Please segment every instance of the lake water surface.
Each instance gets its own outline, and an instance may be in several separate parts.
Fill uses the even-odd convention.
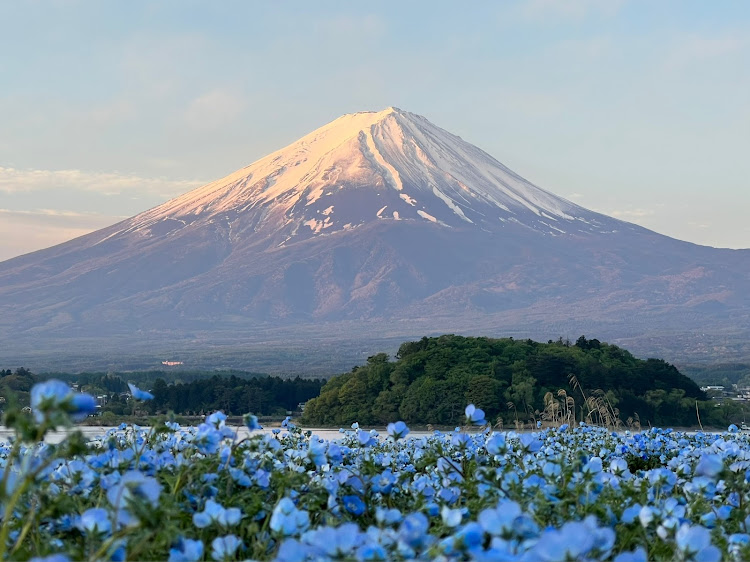
[[[78,426],[74,429],[80,429],[84,436],[90,439],[96,438],[105,434],[108,430],[117,428],[114,426]],[[334,440],[344,436],[336,429],[326,428],[303,428],[307,431],[312,431],[313,434],[327,440]],[[60,443],[71,430],[63,430],[61,431],[49,432],[44,440],[49,443]],[[7,443],[10,437],[14,435],[13,430],[4,427],[0,427],[0,443]],[[230,426],[233,430],[237,432],[240,439],[249,436],[251,433],[245,426],[237,427]],[[412,431],[408,437],[419,437],[432,435],[432,432],[422,431]],[[265,427],[261,430],[252,432],[252,434],[271,434],[273,429],[278,429],[278,427]],[[381,436],[384,437],[388,434],[382,428],[378,430]],[[286,430],[282,429],[282,433]]]
[[[306,431],[310,431],[315,435],[327,440],[335,440],[344,437],[338,429],[326,428],[302,428]],[[117,428],[115,426],[77,426],[76,429],[80,429],[84,436],[91,439],[104,435],[108,430]],[[49,443],[60,443],[71,430],[63,430],[48,433],[44,440]],[[13,434],[13,430],[0,426],[0,443],[7,443]],[[249,436],[251,432],[244,425],[239,427],[229,425],[232,429],[238,433],[239,439]],[[411,431],[407,438],[418,438],[433,435],[431,431]],[[271,434],[273,429],[279,429],[279,426],[267,426],[261,430],[252,432],[254,434]],[[382,428],[376,428],[382,438],[387,436],[386,430]],[[699,431],[688,429],[681,432],[693,435]],[[533,431],[529,429],[514,432],[518,433],[527,433]],[[708,430],[703,433],[720,433],[722,432]],[[513,431],[510,427],[500,431]],[[442,433],[449,433],[448,429]],[[370,428],[362,428],[368,430]]]

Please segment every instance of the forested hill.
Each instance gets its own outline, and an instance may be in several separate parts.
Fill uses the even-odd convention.
[[[640,360],[620,347],[581,337],[573,344],[563,341],[540,343],[531,340],[497,339],[446,335],[402,344],[393,362],[385,353],[370,357],[365,365],[331,379],[323,388],[319,397],[308,402],[305,411],[305,423],[339,425],[357,421],[367,424],[382,424],[400,419],[408,423],[453,425],[460,421],[466,404],[473,403],[484,410],[488,420],[494,422],[501,416],[505,423],[543,419],[596,420],[597,416],[616,415],[624,422],[630,417],[656,425],[696,425],[696,400],[705,400],[706,396],[692,380],[683,375],[673,366],[660,359]]]

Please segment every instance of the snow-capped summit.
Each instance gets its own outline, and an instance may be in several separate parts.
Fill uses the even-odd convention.
[[[280,245],[315,236],[353,229],[373,221],[427,221],[448,227],[497,231],[507,223],[516,223],[549,234],[613,230],[617,222],[587,210],[530,183],[481,150],[431,123],[423,117],[392,107],[378,112],[362,112],[344,115],[287,146],[224,178],[199,188],[127,221],[122,231],[155,229],[156,234],[210,221],[222,221],[231,232],[230,243],[252,234],[272,237]]]

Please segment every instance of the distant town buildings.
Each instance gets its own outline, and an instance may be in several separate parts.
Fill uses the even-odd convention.
[[[728,400],[745,402],[746,401],[750,401],[750,387],[733,384],[731,390],[727,390],[724,385],[708,385],[700,387],[702,391],[706,392],[711,397],[718,401]]]

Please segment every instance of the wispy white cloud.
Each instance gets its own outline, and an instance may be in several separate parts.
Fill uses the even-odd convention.
[[[510,108],[514,111],[532,116],[548,116],[557,114],[564,110],[566,101],[563,96],[544,92],[522,91],[504,87],[501,91],[493,92],[494,102],[498,107]]]
[[[157,195],[163,198],[169,198],[181,194],[206,182],[191,180],[171,180],[163,178],[149,178],[113,173],[90,172],[79,170],[25,170],[6,167],[0,167],[0,192],[10,193],[52,190],[68,190],[91,191],[106,195],[141,194]]]
[[[67,219],[77,219],[93,220],[104,219],[106,222],[113,218],[118,218],[123,219],[128,217],[124,215],[119,217],[116,216],[104,215],[97,213],[84,213],[61,209],[48,209],[18,210],[6,209],[0,208],[0,215],[7,217],[55,217]]]
[[[565,19],[580,20],[593,15],[601,15],[609,17],[616,15],[626,1],[622,0],[528,0],[518,5],[518,12],[527,20],[541,20],[565,18]]]
[[[638,209],[614,210],[610,211],[605,214],[624,220],[633,220],[640,219],[654,215],[654,210],[648,209],[636,208]]]
[[[317,20],[316,28],[324,35],[347,36],[360,38],[365,37],[374,38],[382,36],[385,32],[387,28],[385,21],[380,17],[374,14],[353,15],[351,14],[342,14],[330,18]]]
[[[739,54],[750,46],[750,40],[745,37],[740,37],[732,34],[730,35],[709,37],[693,35],[679,37],[667,51],[665,59],[665,66],[669,69],[680,69],[698,63],[704,63]]]
[[[211,130],[220,129],[240,117],[246,106],[244,98],[237,93],[224,89],[214,89],[192,100],[188,106],[185,115],[187,123],[192,127],[199,130]]]
[[[132,100],[126,99],[114,99],[106,102],[95,105],[83,112],[82,118],[96,126],[103,127],[111,126],[114,124],[121,123],[133,118],[137,113],[137,109],[135,104]]]
[[[121,221],[124,217],[56,209],[12,210],[8,209],[0,209],[0,261],[55,245]]]

